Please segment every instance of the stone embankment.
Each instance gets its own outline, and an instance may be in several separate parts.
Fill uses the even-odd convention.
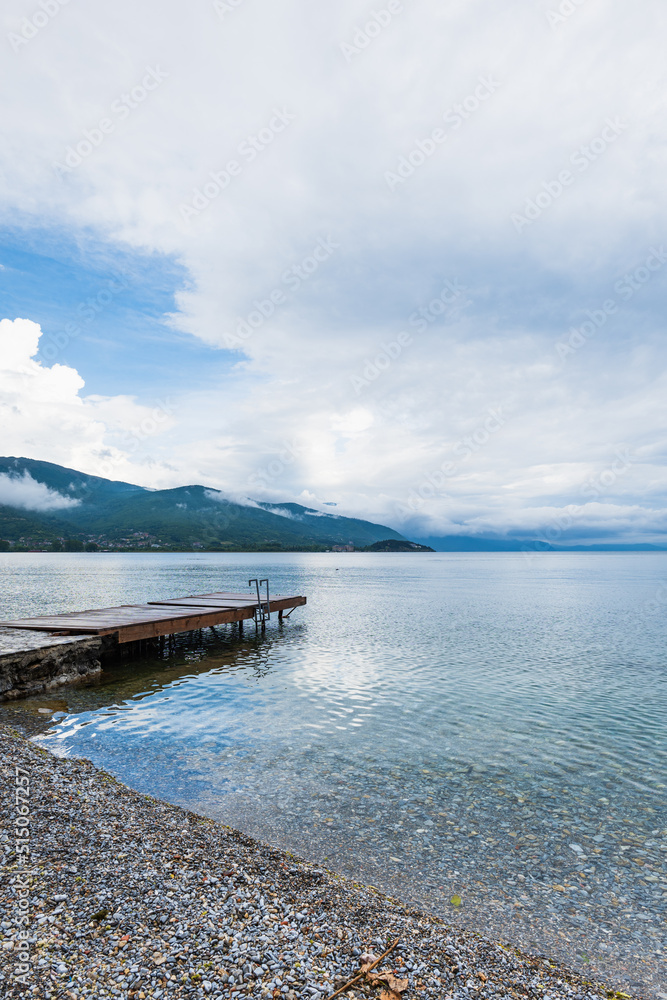
[[[39,632],[0,629],[0,702],[44,693],[64,685],[96,676],[101,672],[103,659],[113,651],[114,643],[109,637],[90,636],[58,637]]]

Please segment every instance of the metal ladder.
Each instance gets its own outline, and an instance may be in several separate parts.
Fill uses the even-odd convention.
[[[256,578],[249,580],[249,587],[254,583],[256,587],[257,597],[257,604],[254,614],[254,619],[256,627],[265,627],[265,622],[271,619],[270,605],[269,582],[269,578],[261,579]],[[263,603],[260,590],[262,584],[266,584],[266,599]]]

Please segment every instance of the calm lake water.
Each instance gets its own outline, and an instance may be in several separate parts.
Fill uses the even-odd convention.
[[[1,707],[3,718],[25,723],[41,743],[58,754],[86,756],[134,787],[220,819],[245,832],[373,884],[473,929],[634,988],[667,998],[664,975],[667,899],[667,554],[376,554],[0,555],[4,616],[88,608],[225,589],[244,589],[249,577],[269,575],[273,592],[306,594],[309,602],[282,625],[273,620],[263,636],[248,625],[243,640],[230,626],[181,638],[172,653],[127,662],[106,671],[99,683]]]

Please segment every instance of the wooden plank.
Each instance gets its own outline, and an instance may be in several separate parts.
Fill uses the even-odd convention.
[[[189,614],[187,608],[182,608],[179,616],[179,605],[173,608],[148,605],[140,606],[122,606],[117,608],[101,609],[85,612],[69,612],[56,615],[42,616],[3,623],[8,626],[17,627],[19,624],[35,628],[56,625],[74,626],[81,627],[89,624],[93,627],[103,627],[107,625],[114,625],[155,620],[172,620]]]
[[[245,593],[215,592],[210,594],[188,595],[184,597],[174,598],[168,600],[178,603],[188,603],[193,600],[198,601],[218,601],[227,602],[240,601],[246,603],[251,603],[257,605],[257,597],[256,593]],[[272,594],[270,599],[291,599],[292,595]],[[265,595],[261,595],[261,602],[264,603],[265,599]],[[152,604],[157,602],[147,602]]]
[[[3,623],[3,627],[14,628],[22,630],[44,632],[56,634],[103,634],[106,630],[94,627],[83,627],[69,626],[63,631],[62,623],[59,625],[49,625],[49,626],[29,624],[19,621],[13,622]]]
[[[18,621],[27,625],[39,626],[54,623],[78,624],[88,622],[98,623],[131,620],[145,620],[146,618],[169,617],[169,612],[147,605],[137,605],[133,606],[121,606],[117,608],[99,609],[83,612],[67,612],[55,615],[49,615],[6,622],[5,625],[16,627]]]
[[[137,605],[126,605],[113,608],[92,609],[84,612],[73,612],[0,622],[2,627],[66,634],[118,634],[119,642],[124,642],[193,630],[209,626],[253,618],[257,604],[256,596],[218,593]],[[305,605],[307,600],[303,596],[271,598],[269,607],[272,612]]]
[[[256,601],[256,592],[251,591],[243,592],[234,592],[218,591],[220,592],[215,592],[193,595],[187,595],[188,597],[203,598],[218,598],[222,597],[227,598],[247,598]]]
[[[240,620],[252,619],[254,615],[254,609],[220,609],[209,611],[204,614],[192,613],[175,617],[139,622],[120,623],[110,627],[106,626],[96,631],[97,635],[106,635],[113,634],[117,635],[119,643],[131,642],[165,635],[181,633],[216,625],[236,622]]]
[[[254,615],[253,609],[219,609],[215,611],[176,618],[169,621],[159,621],[125,626],[117,630],[119,644],[172,634],[191,631],[216,625],[232,623],[242,620],[252,619]]]
[[[257,608],[257,600],[251,601],[246,597],[237,599],[229,597],[221,598],[218,600],[211,599],[201,600],[195,597],[183,597],[179,599],[174,599],[167,601],[149,601],[152,606],[162,606],[176,608]]]
[[[252,610],[256,607],[256,603],[225,604],[214,602],[201,602],[193,600],[184,605],[174,601],[156,602],[145,605],[123,606],[116,608],[94,610],[87,612],[69,612],[60,614],[0,622],[0,626],[17,628],[48,629],[59,626],[83,628],[89,626],[93,628],[150,621],[172,620],[189,615],[191,608],[203,609],[246,608]],[[271,610],[280,610],[305,605],[306,597],[271,598],[270,605]]]
[[[182,604],[189,603],[193,601],[236,602],[240,602],[248,604],[257,604],[257,598],[256,594],[250,593],[241,593],[220,592],[216,593],[195,595],[187,595],[177,598],[164,599],[172,602]],[[150,604],[164,602],[155,602],[151,601]]]
[[[244,602],[232,603],[234,602],[201,601],[193,599],[183,599],[181,600],[173,600],[161,602],[150,602],[156,606],[209,608],[222,607],[247,607],[256,608],[257,604],[256,600],[252,603]],[[284,610],[306,604],[306,598],[302,597],[278,597],[270,599],[269,606],[270,611]],[[266,602],[262,602],[262,607],[266,607]]]

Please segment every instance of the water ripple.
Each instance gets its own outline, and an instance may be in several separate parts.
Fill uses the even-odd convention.
[[[172,659],[135,661],[89,689],[70,689],[4,712],[28,712],[46,704],[59,709],[50,726],[37,738],[58,753],[86,755],[136,787],[224,820],[260,838],[307,855],[445,913],[448,918],[565,958],[572,963],[646,980],[664,956],[667,823],[667,627],[664,617],[644,612],[667,569],[667,557],[643,555],[558,555],[526,564],[521,555],[343,556],[298,556],[48,557],[49,569],[31,556],[6,578],[12,614],[134,600],[238,586],[260,567],[276,591],[308,593],[309,605],[282,627],[272,623],[265,636],[238,641],[231,629],[178,647]],[[456,910],[448,903],[454,893],[464,900]]]

